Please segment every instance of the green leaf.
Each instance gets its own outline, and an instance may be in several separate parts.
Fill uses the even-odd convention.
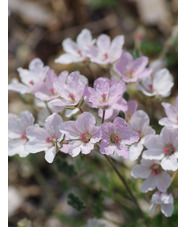
[[[83,201],[76,195],[72,193],[69,193],[68,198],[68,204],[78,211],[80,211],[85,208],[86,208],[86,207]]]

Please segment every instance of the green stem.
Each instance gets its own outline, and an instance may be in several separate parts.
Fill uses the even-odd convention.
[[[110,164],[120,179],[125,187],[127,191],[130,195],[134,202],[136,206],[144,220],[146,222],[145,216],[144,215],[139,205],[137,200],[133,194],[126,181],[124,177],[122,176],[117,168],[113,163],[110,158],[106,155],[104,155],[104,156]]]

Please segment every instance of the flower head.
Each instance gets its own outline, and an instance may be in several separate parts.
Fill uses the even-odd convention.
[[[77,156],[80,152],[84,154],[89,154],[94,147],[94,144],[100,141],[101,139],[101,132],[100,127],[96,126],[95,127],[96,119],[91,113],[85,112],[78,116],[78,117],[76,121],[70,121],[64,122],[60,125],[60,129],[61,133],[64,133],[69,139],[70,140],[68,144],[69,148],[69,153],[72,157]]]
[[[58,108],[58,109],[66,107],[73,107],[75,108],[80,102],[83,99],[84,91],[86,87],[88,82],[87,78],[79,73],[78,71],[70,73],[69,75],[67,71],[65,71],[61,73],[56,81],[55,81],[53,86],[59,95],[59,98],[53,100],[49,102],[49,106],[53,109]]]
[[[178,96],[176,99],[176,105],[174,106],[170,105],[172,104],[166,103],[163,102],[162,105],[163,106],[167,117],[165,117],[159,120],[159,124],[164,126],[168,126],[176,128],[178,127]]]
[[[149,136],[150,135],[155,134],[155,132],[149,124],[150,123],[149,116],[142,110],[137,110],[132,116],[128,123],[129,124],[129,128],[139,133],[140,137],[139,141],[138,142],[131,145],[130,148],[130,159],[132,160],[136,160],[140,155],[143,149],[143,146],[145,141]]]
[[[44,81],[39,89],[35,94],[36,97],[44,101],[48,101],[52,99],[57,98],[59,95],[56,90],[55,91],[53,84],[54,86],[54,82],[57,80],[57,76],[53,70],[49,70],[46,76],[46,77],[45,81]]]
[[[146,77],[140,81],[139,82],[136,86],[136,90],[137,89],[141,91],[147,96],[159,96],[166,97],[170,95],[171,89],[172,88],[174,84],[173,81],[173,77],[167,69],[162,69],[158,71],[153,75]]]
[[[94,87],[93,88],[89,87],[86,88],[85,91],[86,100],[91,107],[96,108],[107,108],[115,104],[121,99],[124,92],[126,88],[124,83],[116,79],[112,79],[110,80],[106,78],[101,77],[97,79],[96,79],[94,83]]]
[[[178,133],[177,129],[168,127],[164,127],[161,132],[160,135],[153,135],[148,138],[145,142],[144,144],[147,149],[143,153],[142,157],[145,159],[154,160],[161,160],[161,165],[164,170],[168,170],[175,171],[178,167],[178,161],[177,163],[178,155]]]
[[[75,42],[70,38],[65,39],[62,43],[63,48],[66,53],[62,54],[60,57],[55,60],[56,63],[67,64],[79,62],[83,62],[87,60],[88,58],[87,53],[87,49],[90,45],[91,47],[95,41],[92,38],[91,32],[87,29],[83,29],[79,35],[77,37],[76,42]]]
[[[130,145],[133,143],[138,141],[139,140],[139,136],[137,132],[135,132],[127,127],[127,123],[122,118],[118,117],[116,117],[113,123],[103,123],[105,124],[101,125],[102,133],[102,140],[100,146],[100,152],[104,154],[109,155],[113,154],[115,152],[120,156],[127,158],[129,157],[129,152],[128,145]]]
[[[127,83],[131,82],[135,82],[142,78],[144,78],[152,73],[152,69],[146,67],[148,63],[148,58],[144,56],[138,58],[134,60],[131,54],[127,52],[123,51],[120,58],[118,62],[116,63],[115,68],[116,71],[123,80]]]
[[[116,61],[121,55],[122,51],[122,47],[124,43],[124,36],[120,35],[115,37],[111,43],[110,36],[103,34],[98,37],[96,42],[96,46],[90,46],[88,50],[88,56],[90,57],[90,61],[102,65],[107,65],[112,63]]]
[[[173,216],[172,215],[174,208],[174,199],[172,194],[171,193],[169,194],[165,192],[160,192],[158,191],[156,192],[152,195],[152,199],[151,200],[152,204],[149,209],[152,213],[156,207],[157,206],[159,205],[162,213],[167,217]]]
[[[13,81],[9,86],[9,90],[12,90],[18,92],[22,94],[29,93],[33,93],[33,94],[40,89],[40,88],[43,83],[44,79],[45,79],[48,72],[49,68],[48,66],[44,66],[43,62],[38,58],[37,58],[33,60],[32,60],[29,65],[29,70],[24,69],[22,68],[18,68],[19,75],[22,83],[19,83],[16,78]]]
[[[16,155],[14,154],[19,154],[20,157],[24,157],[28,155],[30,153],[25,150],[25,143],[27,142],[26,131],[27,127],[31,126],[34,122],[34,118],[32,114],[28,111],[24,111],[18,116],[14,114],[9,114],[8,117],[8,148],[9,156]]]
[[[25,146],[26,150],[30,153],[35,153],[43,151],[45,151],[45,158],[47,162],[52,163],[57,152],[60,148],[62,151],[66,148],[65,145],[61,146],[60,142],[61,142],[64,136],[59,130],[59,126],[63,121],[63,119],[58,114],[54,113],[53,114],[46,118],[44,127],[42,128],[37,125],[31,126],[27,128],[26,132],[26,136],[27,136],[29,140],[26,144]]]
[[[146,179],[143,183],[141,187],[141,192],[147,193],[145,192],[153,190],[157,187],[159,191],[164,192],[165,192],[170,185],[171,181],[171,178],[169,174],[163,171],[159,161],[141,159],[141,163],[132,168],[131,175],[135,178],[141,178]]]

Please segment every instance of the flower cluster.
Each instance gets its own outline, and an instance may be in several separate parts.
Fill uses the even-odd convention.
[[[110,74],[107,78],[105,76],[97,78],[94,82],[93,87],[89,86],[87,77],[83,75],[78,71],[73,72],[63,71],[58,75],[48,66],[44,66],[43,62],[37,58],[31,61],[28,69],[17,68],[20,78],[20,82],[15,78],[9,85],[9,90],[20,93],[21,95],[32,94],[34,102],[45,114],[43,119],[37,115],[35,121],[31,112],[27,111],[22,112],[19,116],[13,114],[9,114],[9,156],[19,154],[20,157],[24,157],[31,153],[44,152],[46,161],[52,163],[56,155],[60,152],[66,153],[73,157],[77,156],[81,153],[86,155],[99,149],[101,154],[106,155],[111,155],[115,154],[129,160],[136,161],[140,160],[140,164],[137,164],[132,170],[132,176],[135,178],[141,178],[145,179],[141,188],[141,192],[147,192],[157,188],[159,190],[153,194],[151,210],[157,205],[160,205],[162,213],[166,216],[171,216],[173,209],[173,196],[167,190],[171,183],[171,172],[176,171],[178,167],[177,161],[178,155],[177,141],[178,137],[177,126],[178,116],[177,101],[175,107],[168,103],[161,102],[167,116],[159,120],[159,124],[163,127],[160,134],[156,134],[155,130],[150,126],[150,119],[147,113],[143,110],[137,110],[138,106],[138,102],[134,99],[126,100],[123,93],[127,92],[128,84],[132,83],[136,83],[136,90],[142,91],[143,95],[162,98],[169,96],[174,85],[172,76],[167,69],[156,69],[153,67],[148,67],[148,58],[144,56],[134,58],[130,53],[123,50],[124,38],[122,35],[115,37],[112,41],[108,35],[102,34],[97,39],[93,39],[91,32],[87,29],[83,29],[77,37],[76,42],[69,38],[65,39],[62,44],[63,48],[65,52],[54,61],[63,64],[80,63],[86,65],[94,63],[103,68]],[[120,112],[124,113],[125,117],[121,117]],[[110,78],[111,72],[114,72],[114,76]],[[71,120],[71,115],[76,120]]]

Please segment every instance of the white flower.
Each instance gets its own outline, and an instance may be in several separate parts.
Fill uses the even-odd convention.
[[[87,78],[79,73],[78,71],[70,73],[69,75],[67,71],[63,71],[58,78],[58,80],[54,82],[54,88],[58,93],[60,97],[49,102],[49,106],[52,110],[56,112],[60,112],[64,107],[75,108],[82,100],[84,95],[84,91],[88,83],[88,82]]]
[[[163,171],[159,162],[160,161],[141,159],[141,163],[132,168],[131,175],[135,178],[141,178],[146,179],[143,183],[141,187],[141,192],[147,193],[145,192],[153,190],[157,187],[159,191],[164,192],[165,192],[170,185],[171,181],[171,178],[169,174]]]
[[[164,170],[168,170],[175,171],[178,167],[178,160],[177,162],[178,156],[178,133],[177,129],[169,127],[164,127],[161,132],[160,135],[155,135],[151,136],[146,140],[144,145],[148,149],[143,152],[142,158],[152,160],[161,160],[161,165]]]
[[[157,205],[160,205],[161,211],[166,217],[170,217],[172,215],[174,208],[174,199],[172,195],[173,194],[168,194],[165,192],[163,192],[163,193],[158,191],[156,192],[152,195],[152,200],[151,198],[152,204],[149,209],[150,209],[151,212],[153,212]]]
[[[19,154],[20,157],[24,157],[28,155],[29,154],[25,149],[25,143],[27,142],[26,133],[26,128],[34,124],[34,118],[32,114],[28,111],[24,111],[18,116],[14,114],[9,114],[8,117],[8,148],[9,156],[12,156],[16,154]]]
[[[56,63],[67,64],[79,62],[83,62],[87,60],[88,59],[87,54],[87,48],[92,45],[96,41],[92,39],[92,37],[91,32],[87,29],[83,29],[79,35],[77,37],[76,42],[75,42],[70,38],[65,39],[62,43],[63,48],[66,53],[62,54],[60,57],[55,60]]]
[[[63,121],[63,119],[58,114],[54,113],[48,117],[45,121],[45,126],[42,128],[37,125],[31,126],[27,128],[26,133],[27,138],[28,136],[29,141],[26,143],[25,148],[29,153],[36,153],[41,151],[45,151],[45,158],[47,162],[52,163],[58,149],[61,149],[61,145],[60,143],[63,138],[64,135],[59,131],[59,126]]]
[[[85,112],[78,116],[78,117],[76,121],[67,121],[60,125],[60,129],[61,133],[63,133],[71,140],[68,145],[69,145],[69,154],[73,157],[77,156],[81,151],[83,154],[87,154],[91,152],[92,149],[93,151],[94,146],[97,142],[101,140],[101,131],[100,127],[94,125],[96,124],[96,119],[91,113]]]
[[[158,71],[151,75],[146,77],[138,82],[135,88],[141,91],[147,96],[159,96],[166,97],[170,95],[171,89],[172,88],[174,84],[173,81],[173,77],[167,69],[162,69]]]
[[[149,116],[142,110],[137,110],[132,116],[128,123],[129,123],[129,128],[139,133],[140,137],[140,140],[136,143],[132,144],[129,149],[130,155],[130,160],[137,160],[140,155],[143,149],[143,146],[145,141],[151,134],[155,134],[155,132],[149,124],[150,123]]]
[[[164,108],[165,112],[167,116],[167,117],[160,119],[159,122],[160,125],[174,127],[174,128],[178,128],[178,96],[176,99],[176,104],[177,105],[173,106],[171,104],[167,103],[164,103],[163,101],[162,105]]]
[[[94,62],[98,64],[105,65],[110,64],[118,60],[121,55],[122,51],[122,47],[124,43],[124,36],[120,35],[115,37],[111,43],[111,41],[109,36],[104,34],[102,34],[97,38],[96,45],[97,46],[93,46],[89,47],[88,54],[89,57],[91,62]]]
[[[42,85],[45,78],[49,69],[49,67],[48,66],[44,66],[43,62],[38,58],[32,60],[29,65],[29,70],[27,70],[22,68],[18,68],[19,75],[22,83],[19,83],[17,79],[14,79],[10,85],[9,83],[8,89],[11,90],[18,92],[22,94],[29,93],[33,93],[33,94],[39,90]]]

